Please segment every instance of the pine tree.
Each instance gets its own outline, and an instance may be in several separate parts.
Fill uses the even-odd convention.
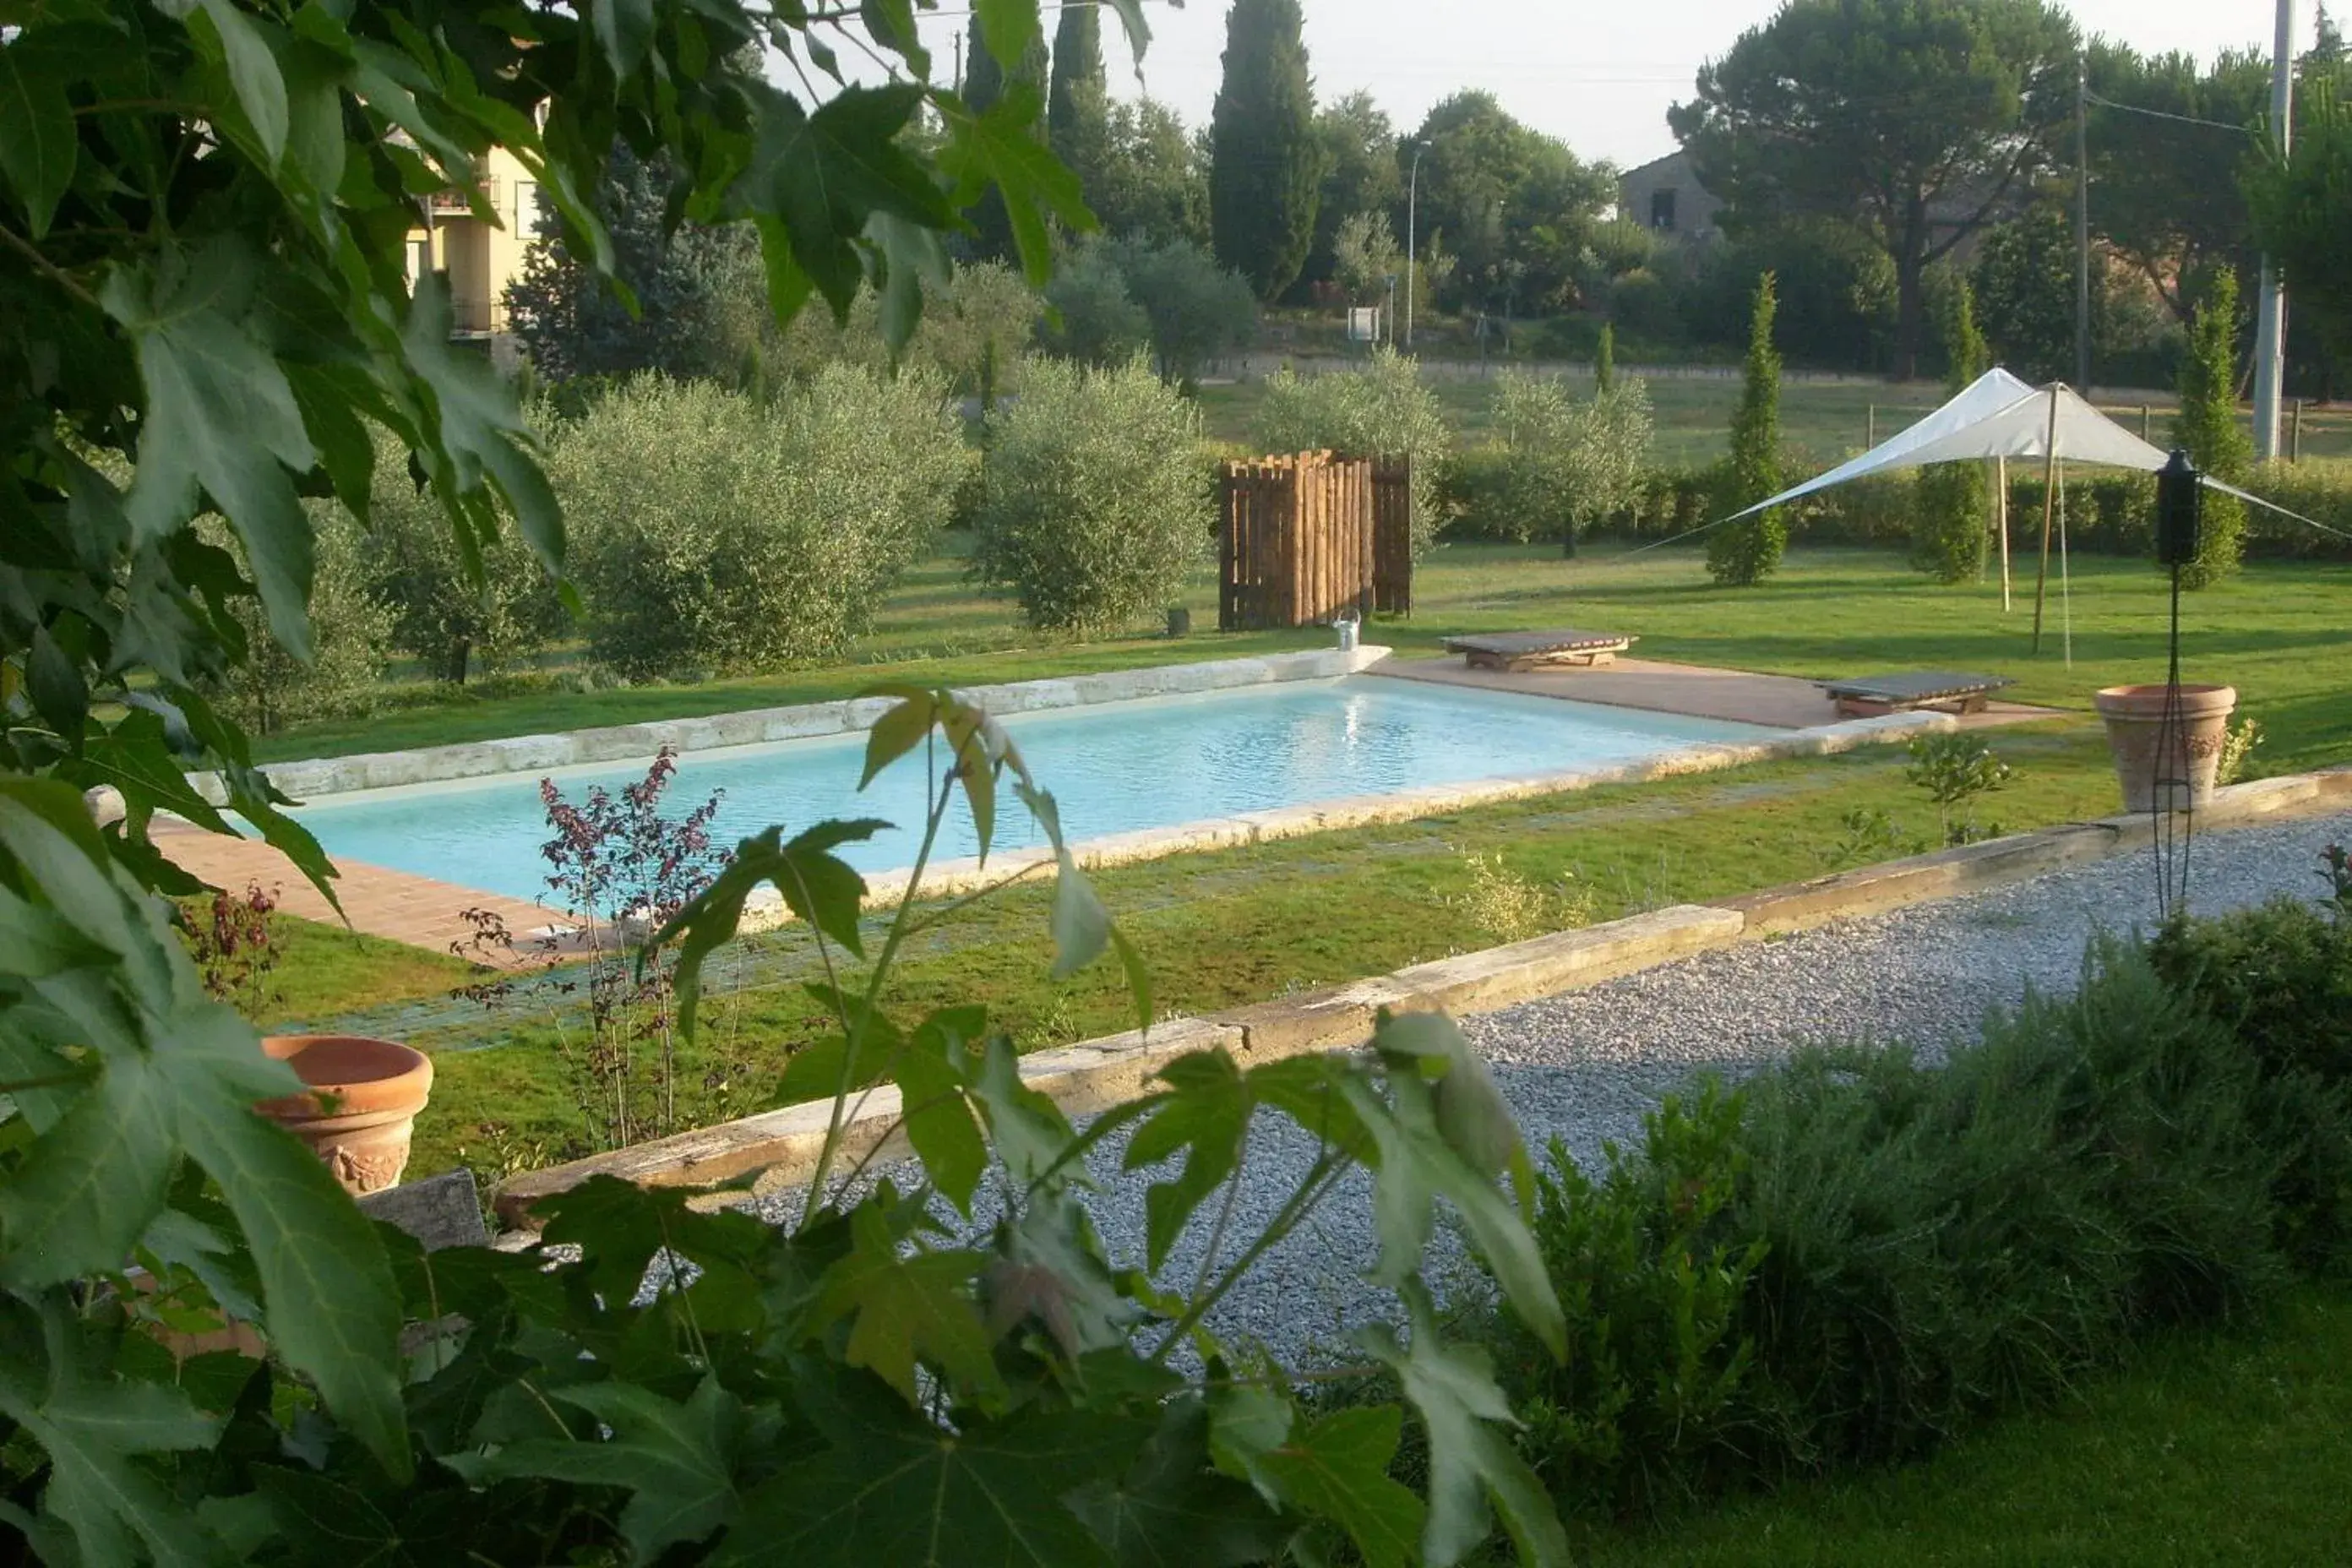
[[[1974,582],[1982,575],[1989,540],[1987,522],[1990,491],[1981,464],[1958,462],[1931,465],[1922,469],[1916,486],[1913,563],[1920,570],[1945,583]],[[1948,394],[1957,395],[1990,369],[1990,350],[1975,319],[1973,291],[1965,279],[1955,279],[1944,301],[1943,336],[1948,365],[1946,385]]]
[[[1220,262],[1247,277],[1261,298],[1271,301],[1297,279],[1312,246],[1325,153],[1318,136],[1299,0],[1235,0],[1228,18],[1223,79],[1212,115],[1210,197],[1213,250]]]
[[[1605,321],[1601,325],[1596,354],[1595,366],[1596,393],[1608,393],[1613,385],[1615,373],[1613,323]]]
[[[682,225],[673,234],[665,220],[673,168],[666,160],[646,163],[618,142],[593,200],[613,240],[615,278],[636,297],[635,312],[593,266],[571,254],[552,205],[542,204],[520,275],[508,286],[505,308],[534,371],[544,384],[651,370],[679,378],[716,373],[722,342],[717,298],[730,248],[741,246],[741,233]]]
[[[1750,343],[1745,365],[1742,394],[1731,427],[1731,451],[1718,504],[1725,512],[1736,512],[1777,492],[1780,488],[1779,407],[1780,361],[1772,342],[1776,300],[1773,274],[1761,274],[1752,306]],[[1726,585],[1754,585],[1777,571],[1786,546],[1786,521],[1777,508],[1716,529],[1710,538],[1706,561],[1711,576]]]
[[[2194,313],[2178,387],[2180,407],[2174,423],[2173,440],[2204,473],[2224,481],[2242,485],[2252,466],[2252,442],[2238,422],[2235,389],[2239,290],[2235,273],[2227,268],[2217,269]],[[2196,559],[2181,574],[2183,586],[2201,589],[2237,571],[2240,562],[2245,521],[2242,502],[2208,490],[2202,501],[2200,547]]]
[[[976,10],[965,42],[965,73],[961,97],[974,113],[983,113],[1003,100],[1007,93],[1024,85],[1042,95],[1046,88],[1050,59],[1042,36],[1032,38],[1015,69],[1009,76],[984,43]],[[1010,217],[1000,192],[992,184],[969,214],[976,233],[970,244],[974,257],[982,259],[1012,259],[1015,250]]]

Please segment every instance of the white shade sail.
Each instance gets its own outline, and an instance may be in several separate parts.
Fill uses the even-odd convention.
[[[2169,455],[2127,432],[2062,384],[2040,390],[1996,367],[1929,415],[1860,456],[1723,520],[1733,521],[1857,479],[1943,462],[1997,458],[2047,458],[2051,456],[2053,399],[2056,457],[2062,461],[2154,471],[2163,468]]]

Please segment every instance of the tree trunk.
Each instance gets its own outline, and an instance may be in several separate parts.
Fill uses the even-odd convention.
[[[1898,300],[1895,364],[1896,380],[1915,380],[1927,327],[1924,291],[1925,255],[1929,236],[1924,201],[1915,195],[1908,205],[1898,237],[1894,258],[1897,273]]]

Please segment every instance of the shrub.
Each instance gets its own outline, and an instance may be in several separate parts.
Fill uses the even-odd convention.
[[[268,735],[298,722],[362,714],[373,705],[394,621],[393,613],[371,593],[362,561],[362,537],[358,525],[339,507],[312,501],[304,505],[311,519],[314,556],[309,614],[311,658],[299,659],[273,638],[258,600],[247,596],[230,601],[251,651],[249,659],[225,686],[213,687],[238,723],[251,732]],[[244,550],[225,527],[205,530],[214,542],[226,545],[243,567]]]
[[[1050,312],[1038,331],[1040,345],[1055,355],[1104,367],[1122,364],[1150,342],[1152,321],[1130,295],[1126,279],[1108,246],[1092,244],[1080,247],[1056,271],[1045,294]]]
[[[1207,249],[1178,237],[1155,246],[1139,240],[1114,241],[1106,247],[1126,285],[1127,293],[1142,310],[1154,364],[1163,380],[1186,383],[1198,375],[1207,362],[1247,347],[1255,336],[1258,305],[1247,281],[1238,273],[1218,266]]]
[[[969,457],[940,376],[909,371],[893,379],[837,363],[767,404],[710,385],[644,378],[624,385],[559,432],[549,451],[549,475],[576,531],[573,561],[589,605],[591,651],[599,662],[630,678],[765,668],[793,660],[834,656],[866,626],[882,595],[942,530]]]
[[[1579,404],[1560,380],[1513,370],[1497,376],[1491,408],[1496,440],[1491,488],[1475,500],[1492,513],[1476,532],[1522,542],[1537,538],[1573,540],[1578,531],[1633,503],[1643,480],[1652,435],[1647,388],[1638,381],[1623,382]]]
[[[1644,1144],[1637,1156],[1610,1146],[1601,1179],[1586,1177],[1557,1142],[1538,1179],[1536,1236],[1573,1331],[1568,1358],[1553,1364],[1531,1340],[1516,1336],[1504,1364],[1518,1375],[1515,1399],[1531,1463],[1556,1496],[1578,1512],[1631,1516],[1748,1478],[1751,1466],[1754,1340],[1745,1331],[1744,1298],[1764,1247],[1715,1237],[1747,1163],[1740,1142],[1745,1100],[1708,1082],[1688,1101],[1672,1095],[1644,1119]]]
[[[1781,489],[1779,412],[1780,360],[1773,345],[1774,279],[1768,271],[1758,281],[1750,315],[1750,342],[1745,367],[1742,394],[1732,422],[1730,459],[1718,501],[1718,516],[1737,513]],[[1755,585],[1775,573],[1785,550],[1788,528],[1781,509],[1772,509],[1717,528],[1707,542],[1707,568],[1717,582],[1730,585]]]
[[[2271,1144],[2288,1152],[2281,1177],[2281,1205],[2289,1226],[2289,1244],[2304,1261],[2315,1265],[2352,1262],[2352,921],[2300,900],[2280,899],[2262,907],[2209,919],[2173,919],[2149,944],[2155,970],[2208,1016],[2231,1029],[2259,1066],[2268,1088],[2258,1111]]]
[[[2264,557],[2352,559],[2352,465],[2339,460],[2308,460],[2297,463],[2267,463],[2253,469],[2242,489],[2323,525],[2319,530],[2264,509],[2252,511],[2246,539],[2247,553]]]
[[[1948,731],[1915,738],[1909,744],[1906,780],[1925,792],[1937,810],[1940,835],[1946,847],[1958,847],[2000,836],[1999,824],[1980,826],[1975,820],[1973,803],[1978,796],[1999,791],[2009,783],[2014,771],[1979,735],[1965,731]]]
[[[2238,284],[2233,271],[2224,268],[2215,270],[2195,311],[2178,388],[2181,404],[2174,423],[2173,438],[2207,475],[2234,484],[2242,483],[2252,465],[2252,442],[2237,421],[2235,349],[2238,327]],[[2240,565],[2245,523],[2244,505],[2233,498],[2208,490],[2203,499],[2199,546],[2194,562],[2180,574],[2182,586],[2201,589],[2234,573]]]
[[[2046,1401],[2152,1327],[2226,1318],[2264,1300],[2284,1279],[2285,1211],[2304,1199],[2295,1145],[2312,1126],[2279,1119],[2281,1077],[2243,1047],[2214,1004],[2178,991],[2137,947],[2096,948],[2076,996],[2035,998],[1988,1020],[1981,1040],[1933,1067],[1898,1047],[1812,1048],[1727,1097],[1711,1087],[1660,1108],[1637,1155],[1610,1150],[1603,1175],[1587,1177],[1556,1144],[1538,1192],[1538,1240],[1569,1316],[1572,1354],[1555,1367],[1512,1329],[1497,1340],[1530,1459],[1564,1501],[1590,1513],[1643,1513],[1684,1497],[1925,1451],[1980,1414]],[[2289,966],[2315,1006],[2326,995],[2308,910]]]
[[[1175,596],[1208,550],[1213,519],[1206,467],[1199,460],[1196,411],[1138,359],[1113,370],[1089,370],[1061,361],[1038,361],[1027,368],[1022,399],[992,417],[982,496],[975,521],[974,573],[1014,590],[1032,624],[1040,627],[1101,629],[1119,626],[1160,608]]]
[[[1921,473],[1916,490],[1917,511],[1912,555],[1915,566],[1943,583],[1974,582],[1982,575],[1989,537],[1987,526],[1990,485],[1986,464],[1969,462],[1933,464]],[[1942,338],[1948,362],[1947,393],[1956,395],[1984,374],[1990,364],[1988,347],[1977,325],[1972,290],[1965,279],[1956,279],[1942,302]]]
[[[1364,369],[1301,377],[1286,366],[1267,379],[1255,432],[1262,450],[1274,454],[1329,448],[1344,456],[1402,457],[1412,460],[1412,543],[1416,557],[1433,538],[1439,523],[1440,474],[1451,447],[1451,430],[1433,392],[1420,382],[1416,359],[1384,347],[1374,350]]]
[[[393,611],[392,643],[422,661],[436,679],[462,684],[473,674],[511,665],[540,650],[570,625],[552,580],[508,519],[495,543],[481,552],[479,584],[469,574],[436,496],[419,490],[409,474],[407,455],[395,440],[379,434],[364,558],[369,589]]]

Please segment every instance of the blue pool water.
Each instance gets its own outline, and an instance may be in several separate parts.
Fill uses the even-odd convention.
[[[1360,676],[1008,716],[1003,724],[1043,786],[1055,795],[1067,838],[1084,838],[1344,796],[1643,759],[1698,742],[1759,739],[1777,732],[1758,726]],[[332,855],[477,889],[532,900],[547,890],[541,847],[550,837],[535,773],[333,795],[295,813]],[[824,817],[877,816],[903,826],[843,853],[864,870],[909,865],[926,804],[922,749],[887,770],[861,796],[856,790],[866,739],[862,733],[685,753],[665,806],[678,815],[723,790],[713,838],[724,846],[775,822],[793,832]],[[614,789],[643,776],[644,764],[593,764],[554,771],[556,784],[575,801],[593,784]],[[999,809],[997,846],[1009,848],[1043,842],[1032,821],[1007,792]],[[970,819],[957,801],[936,854],[946,858],[976,852]]]

